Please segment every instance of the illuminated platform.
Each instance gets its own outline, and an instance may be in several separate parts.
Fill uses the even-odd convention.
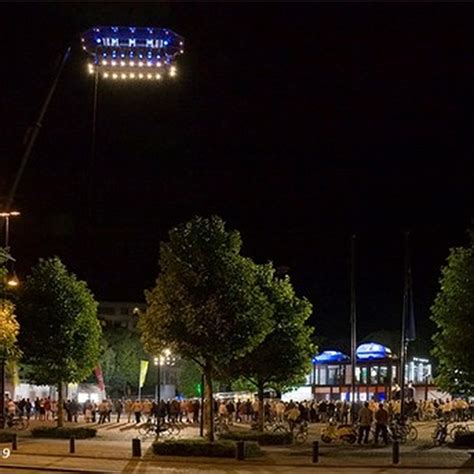
[[[184,53],[184,38],[169,29],[163,28],[139,27],[120,27],[98,26],[87,31],[81,35],[82,46],[85,52],[91,56],[91,60],[87,66],[88,72],[92,74],[99,73],[102,78],[116,80],[161,80],[168,77],[174,77],[178,74],[175,63],[178,56]]]

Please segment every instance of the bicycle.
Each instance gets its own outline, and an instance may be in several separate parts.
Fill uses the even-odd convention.
[[[388,433],[391,440],[399,440],[403,445],[408,441],[412,442],[416,440],[418,436],[418,432],[417,428],[413,425],[411,421],[406,421],[404,424],[397,420],[394,420],[388,427]]]
[[[12,429],[18,431],[24,430],[28,428],[29,424],[29,421],[21,416],[15,416],[7,420],[7,426]]]
[[[325,443],[331,444],[334,441],[341,441],[344,443],[354,444],[357,438],[357,430],[356,426],[345,424],[341,424],[339,425],[333,421],[330,421],[327,426],[322,429],[321,434],[321,440]]]
[[[456,436],[456,435],[470,433],[470,429],[468,424],[466,423],[456,423],[449,431],[449,436],[452,441],[454,441]]]
[[[298,427],[298,431],[294,435],[294,439],[296,443],[301,444],[307,441],[309,431],[309,427],[307,422],[305,421],[301,421],[294,426]]]
[[[229,433],[230,429],[228,424],[227,419],[223,418],[224,417],[220,417],[215,420],[215,430],[216,434],[220,435]]]
[[[166,438],[170,438],[180,435],[181,428],[175,423],[171,422],[162,422],[158,425],[156,422],[148,421],[138,427],[139,433],[142,439],[145,439],[153,437],[157,438],[160,437]]]

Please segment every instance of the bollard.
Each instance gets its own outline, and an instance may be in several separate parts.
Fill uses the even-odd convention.
[[[317,441],[313,441],[312,448],[312,462],[314,463],[318,463],[319,461],[319,442]]]
[[[18,448],[18,437],[16,433],[13,433],[12,436],[12,450],[16,451]]]
[[[71,454],[75,453],[75,436],[71,436],[69,440],[69,451]]]
[[[141,440],[137,438],[133,438],[135,439],[132,439],[132,456],[135,457],[141,457]]]
[[[394,440],[393,442],[392,451],[392,460],[393,464],[399,464],[400,460],[399,442],[398,440]]]
[[[236,444],[236,460],[242,461],[243,459],[244,461],[245,453],[245,445],[244,441],[237,441]]]

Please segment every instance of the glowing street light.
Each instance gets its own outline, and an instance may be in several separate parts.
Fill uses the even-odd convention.
[[[170,366],[175,365],[176,359],[172,354],[170,349],[166,348],[159,356],[154,357],[154,364],[157,368],[157,379],[155,389],[155,402],[157,403],[158,411],[157,424],[158,422],[157,431],[157,436],[158,438],[160,433],[161,413],[161,409],[160,405],[161,397],[161,367],[165,365]]]
[[[0,217],[3,217],[5,221],[5,241],[4,245],[5,247],[5,251],[9,254],[10,249],[9,247],[10,225],[10,218],[19,216],[21,212],[15,211],[9,211],[7,212],[0,212]],[[12,267],[12,271],[8,274],[6,282],[8,287],[13,288],[18,287],[20,282],[13,267]],[[13,258],[11,265],[13,266]]]

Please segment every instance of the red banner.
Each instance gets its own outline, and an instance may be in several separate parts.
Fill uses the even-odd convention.
[[[103,375],[100,365],[98,365],[94,370],[99,388],[102,391],[106,390],[105,389],[105,387]]]

